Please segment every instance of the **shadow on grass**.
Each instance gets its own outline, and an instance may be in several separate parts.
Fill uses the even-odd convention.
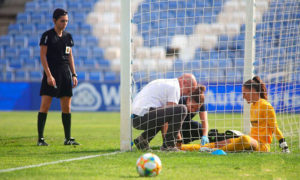
[[[36,138],[36,136],[23,136],[19,137],[15,137],[5,138],[0,138],[0,141],[12,140],[16,140],[27,139]]]
[[[120,176],[120,178],[124,179],[122,178],[126,179],[130,179],[143,178],[141,177],[137,175],[138,176],[134,176],[130,175],[132,176]]]
[[[116,149],[118,148],[114,149],[103,149],[87,150],[71,151],[65,151],[61,152],[63,151],[57,152],[50,152],[47,154],[57,154],[55,155],[64,154],[90,154],[90,153],[94,155],[95,154],[100,154],[111,153],[120,151],[120,149]]]

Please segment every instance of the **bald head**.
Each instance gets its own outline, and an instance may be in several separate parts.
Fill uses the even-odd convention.
[[[197,82],[195,76],[192,74],[186,73],[184,74],[178,78],[179,83],[180,85],[181,91],[181,95],[186,96],[191,95],[192,90],[197,86]]]

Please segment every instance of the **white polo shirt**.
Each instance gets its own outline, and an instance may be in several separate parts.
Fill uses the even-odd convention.
[[[173,103],[178,104],[180,97],[180,87],[179,82],[177,78],[173,79],[158,79],[151,82],[144,87],[136,96],[133,101],[132,106],[132,114],[139,115],[137,116],[142,116],[148,112],[150,107],[156,108],[166,106],[168,102],[172,102]]]

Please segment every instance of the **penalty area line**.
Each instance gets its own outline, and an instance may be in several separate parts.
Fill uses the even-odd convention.
[[[118,154],[126,151],[117,151],[115,152],[102,154],[94,155],[85,156],[74,158],[62,160],[55,161],[49,162],[33,165],[24,166],[20,167],[5,169],[0,169],[0,173],[9,172],[25,169],[33,168],[38,167],[50,165],[62,163],[66,162],[77,161],[81,160],[94,158],[104,156],[108,156]]]

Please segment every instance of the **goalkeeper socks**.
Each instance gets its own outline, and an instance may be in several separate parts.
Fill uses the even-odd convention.
[[[71,135],[71,114],[69,113],[62,113],[62,122],[64,127],[65,139],[70,139]]]
[[[44,137],[43,134],[46,121],[47,115],[47,113],[45,113],[39,112],[38,115],[38,120],[37,124],[38,132],[38,138],[40,139]]]

